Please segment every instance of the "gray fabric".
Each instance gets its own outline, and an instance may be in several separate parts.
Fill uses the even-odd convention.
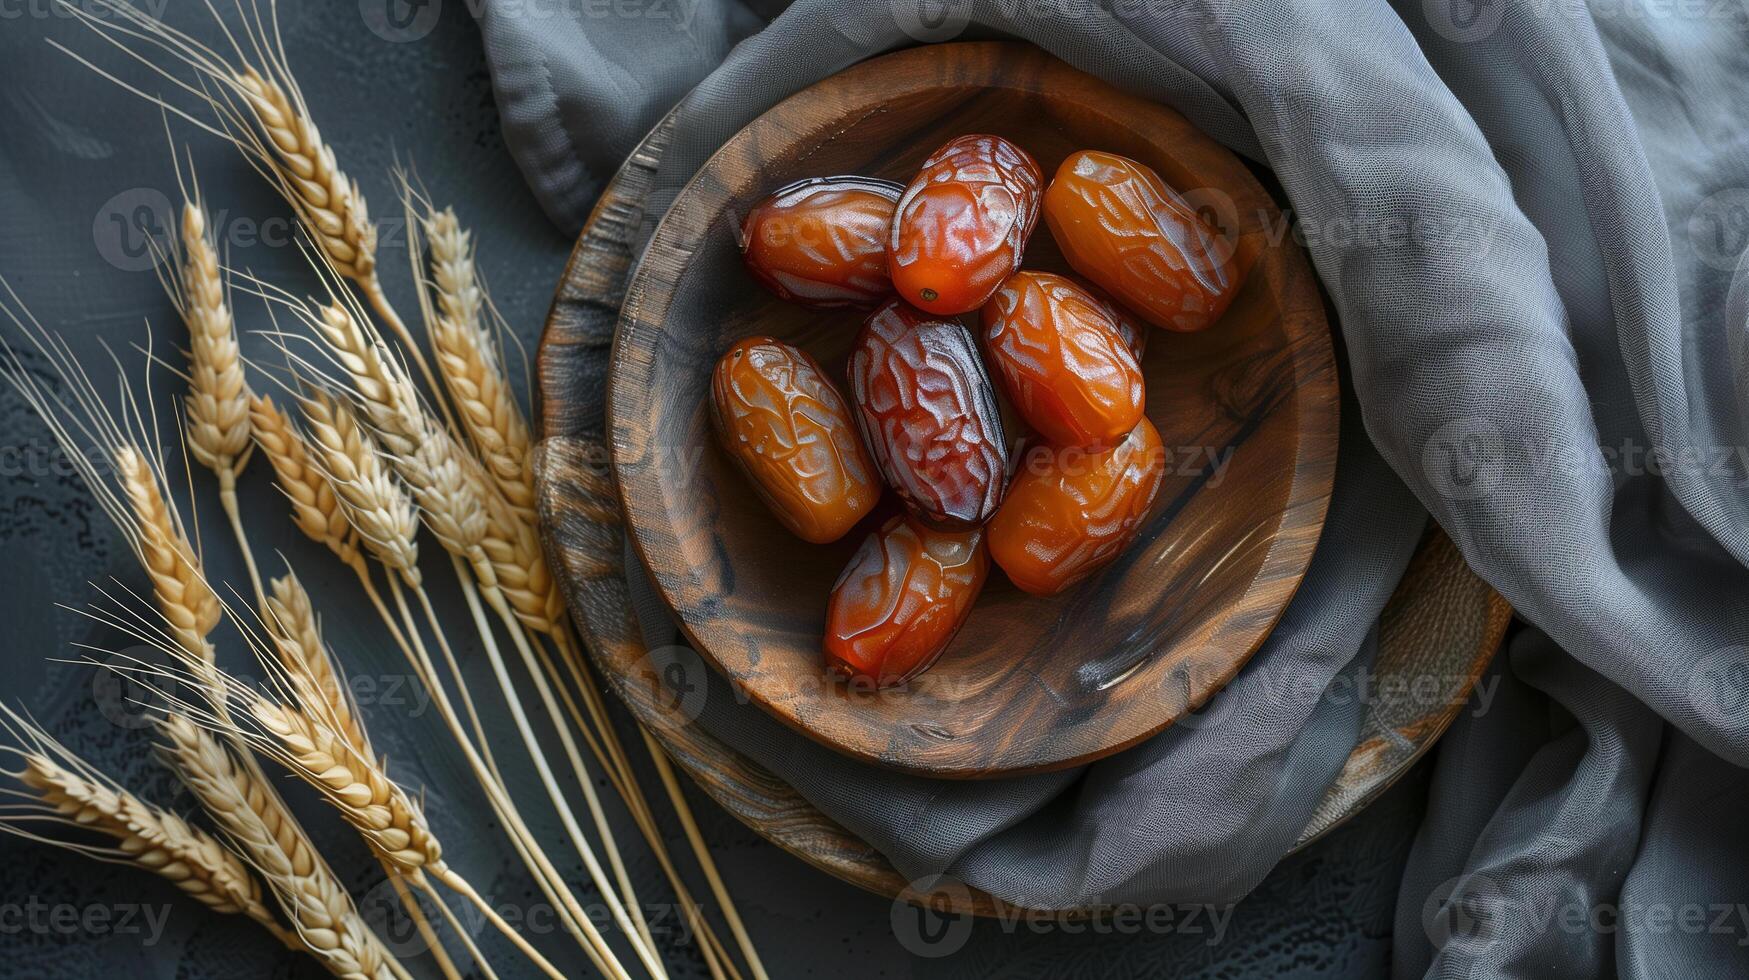
[[[783,96],[871,54],[975,25],[1033,40],[1075,65],[1178,108],[1211,135],[1272,169],[1306,233],[1314,263],[1338,311],[1366,437],[1345,430],[1337,501],[1305,590],[1237,689],[1283,690],[1268,674],[1326,679],[1364,664],[1366,631],[1427,510],[1535,629],[1519,640],[1500,674],[1511,693],[1467,719],[1442,751],[1435,801],[1400,898],[1397,971],[1401,974],[1691,976],[1749,973],[1738,930],[1540,925],[1526,898],[1584,912],[1631,903],[1733,901],[1748,887],[1734,821],[1709,818],[1710,796],[1739,797],[1749,756],[1749,588],[1743,423],[1749,155],[1744,136],[1749,31],[1741,5],[1629,3],[1249,0],[1092,5],[960,1],[933,5],[927,19],[908,0],[854,5],[803,0],[737,47],[682,103],[677,143],[664,159],[652,219],[723,139]],[[1281,829],[1321,791],[1353,725],[1327,698],[1257,708],[1242,698],[1217,725],[1175,731],[1077,775],[981,786],[909,784],[824,755],[748,708],[712,697],[705,724],[776,770],[912,873],[944,870],[1019,901],[1230,899],[1248,889],[1292,841]],[[491,52],[543,50],[586,75],[592,25],[537,26],[507,15],[484,22]],[[565,201],[593,191],[518,144],[532,186],[568,222],[582,214]],[[642,120],[661,114],[663,77],[650,77]],[[506,117],[529,108],[500,87]]]

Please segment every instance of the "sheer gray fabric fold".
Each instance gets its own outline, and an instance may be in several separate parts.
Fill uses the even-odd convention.
[[[868,55],[918,42],[988,31],[1032,40],[1078,67],[1177,108],[1217,139],[1274,171],[1340,318],[1357,410],[1345,418],[1338,494],[1308,582],[1264,651],[1212,709],[1217,723],[1179,728],[1078,774],[979,786],[936,786],[869,772],[779,730],[753,708],[712,699],[706,725],[779,773],[913,874],[945,870],[1006,897],[1047,906],[1089,901],[1229,900],[1246,892],[1293,841],[1283,828],[1308,810],[1353,738],[1353,721],[1331,697],[1282,698],[1278,677],[1310,677],[1313,694],[1367,663],[1369,627],[1412,546],[1425,509],[1532,625],[1499,668],[1503,693],[1464,721],[1443,746],[1430,820],[1404,882],[1397,972],[1513,976],[1545,972],[1670,976],[1667,963],[1745,966],[1746,932],[1537,927],[1496,912],[1533,893],[1586,909],[1657,900],[1722,902],[1749,889],[1740,843],[1704,815],[1706,786],[1740,794],[1749,753],[1749,539],[1743,437],[1749,294],[1740,271],[1749,242],[1749,15],[1738,5],[1239,0],[1101,5],[902,0],[858,5],[802,0],[735,47],[684,99],[649,221],[727,136],[783,97]],[[519,73],[544,57],[586,76],[599,55],[510,15],[485,19],[488,49]],[[577,221],[595,188],[543,141],[507,131],[536,191],[563,223]],[[507,118],[539,113],[514,80],[498,88]],[[634,111],[652,123],[668,106],[655,99]]]

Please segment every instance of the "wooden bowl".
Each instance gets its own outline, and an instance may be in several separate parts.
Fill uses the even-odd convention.
[[[992,43],[917,47],[865,62],[786,99],[737,134],[694,177],[659,224],[628,289],[612,356],[608,405],[612,460],[633,544],[697,650],[753,700],[785,724],[853,758],[932,777],[974,778],[1053,770],[1098,759],[1156,733],[1226,684],[1268,634],[1300,583],[1321,530],[1336,465],[1338,394],[1330,334],[1317,285],[1302,251],[1290,241],[1271,241],[1281,215],[1240,160],[1163,106],[1132,97],[1032,48]],[[848,690],[824,671],[820,641],[828,591],[872,522],[831,546],[807,546],[780,527],[715,443],[707,419],[708,377],[719,354],[741,337],[767,333],[809,350],[838,382],[860,315],[816,313],[779,301],[741,268],[737,240],[740,218],[769,191],[802,177],[849,173],[907,181],[925,156],[955,135],[996,132],[1030,151],[1048,175],[1076,149],[1097,148],[1139,159],[1208,210],[1249,272],[1229,311],[1215,327],[1195,335],[1153,331],[1144,363],[1149,414],[1168,450],[1167,476],[1155,510],[1124,557],[1067,593],[1046,599],[1025,595],[994,572],[970,619],[933,669],[902,689]],[[1068,272],[1042,223],[1026,255],[1028,267]]]
[[[592,662],[626,707],[707,796],[768,841],[834,877],[887,898],[922,898],[953,911],[1014,916],[1018,911],[981,891],[952,888],[918,897],[886,858],[767,770],[674,710],[675,698],[655,669],[627,584],[624,518],[608,462],[605,405],[607,363],[649,193],[674,127],[672,114],[648,134],[605,187],[579,239],[558,288],[538,353],[539,438],[534,457],[543,541]],[[1370,698],[1357,745],[1300,836],[1300,847],[1342,825],[1399,778],[1433,745],[1455,716],[1501,641],[1512,612],[1504,600],[1471,571],[1445,534],[1432,527],[1381,617],[1373,689],[1424,692],[1408,699]]]

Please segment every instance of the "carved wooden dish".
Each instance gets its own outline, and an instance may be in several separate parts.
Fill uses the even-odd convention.
[[[648,194],[671,131],[666,120],[644,140],[605,189],[580,237],[553,304],[539,352],[537,392],[542,403],[535,466],[546,547],[593,662],[626,705],[709,797],[762,836],[817,868],[886,898],[927,898],[939,907],[986,915],[1014,911],[987,894],[956,888],[920,897],[880,853],[837,823],[771,773],[672,710],[671,697],[654,674],[626,581],[624,520],[608,461],[604,396],[608,359]],[[1416,692],[1412,697],[1371,699],[1356,748],[1302,833],[1301,847],[1344,823],[1410,768],[1448,727],[1498,646],[1511,614],[1506,602],[1470,571],[1449,539],[1432,528],[1381,618],[1373,689]]]
[[[662,218],[628,288],[610,367],[608,413],[611,454],[632,541],[690,640],[715,667],[779,721],[850,757],[922,775],[974,779],[1063,768],[1101,758],[1156,733],[1226,684],[1268,634],[1298,586],[1321,530],[1334,475],[1339,399],[1330,338],[1319,289],[1299,246],[1269,239],[1280,214],[1242,162],[1169,109],[1128,95],[1035,50],[1014,45],[924,46],[868,61],[788,98],[743,129],[709,160]],[[1192,335],[1153,330],[1144,364],[1148,412],[1167,450],[1165,485],[1139,537],[1115,563],[1057,597],[1029,597],[994,571],[966,625],[931,670],[903,688],[876,692],[835,683],[823,666],[821,639],[828,592],[871,524],[828,546],[808,546],[783,529],[713,440],[707,411],[710,372],[720,354],[742,337],[767,333],[808,350],[842,388],[846,353],[862,316],[808,311],[774,298],[741,269],[737,233],[746,211],[776,187],[812,175],[853,174],[907,181],[930,151],[968,131],[999,134],[1028,150],[1048,175],[1074,150],[1096,147],[1140,160],[1208,210],[1250,271],[1233,305],[1215,327]],[[1068,272],[1042,223],[1027,252],[1026,267]]]

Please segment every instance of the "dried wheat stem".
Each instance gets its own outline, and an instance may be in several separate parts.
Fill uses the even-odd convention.
[[[462,729],[460,719],[443,686],[436,681],[434,667],[421,646],[415,669],[432,678],[427,684],[441,717],[466,757],[490,803],[508,831],[513,845],[548,899],[560,913],[569,931],[598,969],[608,976],[622,978],[626,975],[592,921],[586,915],[569,891],[569,886],[541,849],[508,794],[494,764],[484,759]],[[417,631],[398,579],[390,577],[391,592],[410,632]]]
[[[505,378],[500,352],[482,323],[486,304],[474,264],[471,236],[460,224],[452,210],[427,211],[422,223],[430,251],[432,303],[424,303],[425,318],[448,392],[487,471],[503,497],[503,506],[493,511],[494,575],[526,625],[554,636],[556,641],[568,635],[535,530],[534,491],[527,423]],[[565,710],[629,807],[680,895],[687,892],[654,826],[654,819],[594,686],[585,677],[575,659],[567,661],[573,681],[586,695],[600,740],[584,720],[542,646],[541,664],[563,696]],[[410,227],[415,219],[411,188],[404,189]],[[707,951],[716,938],[700,917]],[[697,912],[687,896],[682,905],[692,914]]]
[[[756,980],[770,980],[714,863],[708,856],[709,852],[690,809],[684,806],[683,793],[665,751],[656,741],[647,729],[641,729],[642,734],[660,778],[680,816],[683,828],[696,853],[700,855],[701,864],[711,888]]]
[[[233,79],[266,139],[281,188],[329,262],[338,273],[355,282],[371,306],[408,349],[432,391],[438,391],[436,376],[383,290],[376,266],[377,234],[360,187],[341,170],[331,147],[324,141],[287,73],[272,78],[247,65]]]
[[[499,617],[510,634],[545,709],[553,720],[568,762],[582,790],[600,836],[616,883],[637,933],[653,951],[656,945],[642,910],[642,905],[626,871],[617,841],[602,807],[591,777],[560,711],[547,677],[551,665],[535,654],[524,627],[496,588],[485,588],[483,593],[487,603]],[[592,736],[589,740],[604,768],[610,768]],[[579,729],[587,735],[589,730],[577,719]]]
[[[497,975],[474,940],[470,930],[460,921],[428,877],[416,883],[435,904],[469,953],[473,961],[480,969],[486,980],[497,980]]]
[[[489,663],[506,698],[515,724],[565,830],[586,866],[613,918],[625,934],[634,951],[652,977],[665,979],[666,973],[651,944],[646,942],[632,921],[580,827],[546,759],[514,687],[481,604],[480,591],[460,559],[454,558],[457,576],[483,642]],[[563,721],[555,714],[556,727],[575,761],[574,743],[570,743]],[[576,774],[586,790],[592,790],[585,772]],[[556,712],[549,695],[545,700],[550,712]],[[538,679],[538,668],[531,663],[529,667]],[[593,792],[586,795],[593,800]]]
[[[362,721],[322,638],[315,612],[309,596],[293,572],[288,574],[271,582],[272,594],[264,600],[268,611],[263,623],[274,642],[284,677],[304,711],[339,736],[348,750],[364,761],[374,757]],[[405,870],[387,856],[378,855],[395,891],[447,979],[460,980],[460,975],[417,902],[401,880]]]
[[[163,719],[158,729],[169,740],[164,753],[188,786],[275,892],[307,949],[335,975],[350,980],[410,980],[407,973],[364,924],[352,902],[269,785],[236,760],[215,738],[185,717],[172,714]]]

